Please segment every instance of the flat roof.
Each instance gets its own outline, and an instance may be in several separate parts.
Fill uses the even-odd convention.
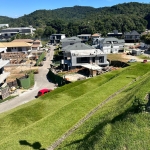
[[[80,35],[76,35],[79,36],[91,36],[91,34],[82,34]]]
[[[101,70],[103,68],[95,64],[85,64],[80,66],[93,70]]]
[[[94,56],[102,54],[105,54],[99,49],[88,49],[86,50],[70,50],[71,54],[75,54],[76,56],[80,55],[78,56],[84,56],[91,55],[92,56],[93,55]]]

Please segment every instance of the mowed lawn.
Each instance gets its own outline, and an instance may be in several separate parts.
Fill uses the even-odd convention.
[[[145,99],[145,96],[150,92],[149,88],[150,86],[149,73],[142,78],[142,79],[137,81],[106,104],[81,126],[70,136],[56,149],[63,150],[74,150],[78,149],[87,150],[122,150],[126,149],[133,150],[146,150],[150,149],[150,145],[149,141],[150,137],[150,113],[135,113],[132,111],[133,103],[135,96],[141,99]]]
[[[135,78],[140,77],[139,81],[143,79],[143,75],[149,72],[150,64],[137,63],[137,64],[129,67],[114,71],[86,80],[77,82],[61,87],[50,93],[41,98],[35,100],[11,111],[0,115],[0,122],[3,122],[0,125],[0,145],[1,149],[13,150],[19,150],[33,149],[34,144],[32,143],[39,142],[42,146],[40,147],[46,148],[50,145],[64,133],[68,130],[82,118],[91,110],[106,99],[111,95],[135,79]],[[19,144],[23,140],[27,140],[26,144]]]

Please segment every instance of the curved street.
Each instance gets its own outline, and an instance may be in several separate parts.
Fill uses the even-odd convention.
[[[34,87],[28,90],[23,93],[20,94],[16,97],[10,100],[8,100],[2,103],[0,103],[0,113],[2,113],[12,109],[16,107],[26,103],[34,99],[37,94],[37,93],[40,89],[45,88],[54,89],[55,85],[54,83],[49,82],[49,80],[47,78],[47,74],[49,70],[51,62],[52,58],[53,60],[54,49],[55,47],[51,45],[50,47],[51,49],[49,53],[47,53],[46,57],[46,61],[44,61],[44,65],[41,67],[39,67],[39,73],[37,74],[35,74],[35,83]]]

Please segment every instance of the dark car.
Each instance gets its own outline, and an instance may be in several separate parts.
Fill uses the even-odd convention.
[[[44,56],[43,61],[46,61],[46,57],[45,58]]]
[[[53,91],[50,89],[40,89],[42,90],[38,91],[38,93],[36,97],[39,97],[47,93]]]

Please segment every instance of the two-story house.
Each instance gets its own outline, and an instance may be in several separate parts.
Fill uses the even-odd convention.
[[[54,44],[59,43],[60,43],[61,40],[65,38],[66,38],[65,34],[52,34],[50,37],[50,43]]]
[[[27,50],[32,50],[32,44],[25,42],[3,42],[2,44],[7,48],[6,51],[7,52],[22,52],[26,53],[29,51]]]
[[[16,39],[11,42],[25,42],[31,44],[31,49],[32,51],[36,50],[40,50],[40,49],[42,46],[42,42],[39,40],[25,39]]]
[[[90,37],[91,39],[91,34],[80,34],[82,35],[77,35],[78,38],[82,39],[82,42],[86,42],[89,41]]]
[[[37,30],[31,26],[28,27],[22,27],[10,28],[2,29],[1,32],[1,38],[7,39],[10,38],[15,35],[19,33],[19,34],[23,34],[28,35],[29,34],[33,35],[35,30]]]
[[[113,32],[107,33],[107,36],[110,37],[115,37],[120,39],[120,37],[121,39],[123,35],[122,32],[118,32],[118,30],[113,30]]]
[[[103,53],[100,49],[95,49],[89,45],[82,43],[74,43],[76,44],[65,46],[67,47],[62,48],[63,53],[64,57],[65,58],[61,61],[61,65],[62,63],[64,69],[70,69],[74,68],[78,66],[89,65],[91,64],[92,65],[94,64],[98,66],[105,66],[109,65],[109,62],[107,60],[107,55]]]
[[[118,53],[119,51],[123,51],[124,47],[124,45],[125,41],[123,39],[119,39],[112,37],[109,37],[105,38],[101,38],[97,39],[94,41],[93,42],[94,46],[93,44],[93,47],[101,49],[103,52],[103,53],[107,54],[114,53]]]
[[[131,43],[132,41],[132,43],[137,42],[139,42],[140,38],[140,34],[136,31],[134,30],[130,32],[126,32],[124,35],[125,42],[127,42]]]

